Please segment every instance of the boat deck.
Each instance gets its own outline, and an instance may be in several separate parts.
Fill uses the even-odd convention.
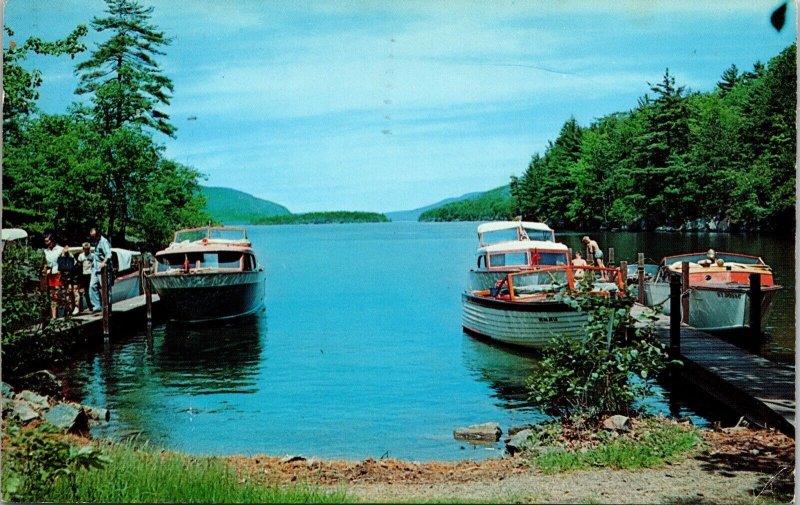
[[[793,369],[758,356],[709,334],[683,324],[681,324],[680,357],[684,364],[680,369],[681,376],[703,391],[760,424],[776,428],[793,437],[795,429],[795,373]],[[670,338],[669,316],[660,315],[656,323],[656,331],[659,339],[668,346]],[[632,312],[636,314],[642,313],[646,307],[636,304]]]

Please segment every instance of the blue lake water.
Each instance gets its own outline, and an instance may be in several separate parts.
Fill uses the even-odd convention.
[[[380,224],[248,227],[254,248],[267,269],[267,310],[252,318],[201,327],[164,324],[155,327],[152,347],[141,334],[126,335],[79,355],[63,373],[76,400],[112,409],[112,422],[92,430],[94,435],[120,439],[135,435],[155,445],[196,454],[299,454],[309,457],[357,459],[387,457],[417,460],[477,459],[500,455],[501,445],[477,448],[453,439],[454,428],[495,420],[504,429],[545,419],[526,399],[525,384],[536,357],[480,342],[462,333],[460,292],[464,289],[476,246],[475,223],[396,223]],[[636,257],[634,233],[599,237],[614,243],[629,260]],[[664,397],[648,400],[650,411],[668,413],[670,404]],[[703,424],[704,419],[685,406],[675,411]],[[576,248],[580,236],[566,235],[559,238]]]

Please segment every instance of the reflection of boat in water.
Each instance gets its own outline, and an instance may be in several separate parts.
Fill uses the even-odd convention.
[[[468,290],[462,294],[463,316],[462,321],[463,327],[467,332],[486,337],[505,343],[540,350],[544,348],[555,336],[562,335],[580,337],[588,318],[586,313],[578,311],[555,297],[559,292],[576,289],[576,279],[598,275],[602,278],[592,284],[592,292],[610,295],[616,292],[624,292],[624,278],[617,269],[583,266],[573,266],[566,261],[568,252],[564,251],[562,258],[567,263],[561,266],[540,266],[508,274],[492,288],[484,290]]]
[[[536,365],[536,359],[530,352],[493,342],[470,338],[466,338],[463,347],[463,355],[466,368],[473,374],[478,381],[485,383],[495,392],[492,396],[500,401],[499,406],[506,409],[526,408],[537,409],[535,405],[530,401],[527,380],[531,376]]]
[[[186,322],[196,322],[237,317],[254,313],[263,307],[265,292],[265,271],[258,263],[243,227],[208,227],[178,231],[169,247],[156,254],[156,270],[151,276],[153,286],[167,310],[171,319]]]
[[[749,276],[756,273],[760,275],[762,297],[761,306],[762,321],[766,320],[772,303],[777,293],[782,287],[774,284],[773,271],[760,257],[735,253],[716,252],[710,249],[707,253],[692,253],[666,257],[662,260],[655,278],[651,281],[645,283],[645,304],[649,306],[660,306],[666,315],[670,313],[669,298],[670,291],[669,280],[672,275],[682,275],[682,262],[687,262],[689,269],[689,306],[688,325],[707,331],[741,329],[749,326],[750,300],[749,296],[750,282]]]
[[[565,265],[568,261],[568,249],[566,245],[555,242],[554,231],[544,223],[521,221],[499,221],[480,224],[477,229],[479,245],[476,254],[476,265],[470,272],[470,287],[474,290],[490,289],[499,280],[503,278],[506,274],[540,266]]]
[[[256,377],[261,363],[262,339],[266,331],[266,316],[262,312],[243,317],[220,321],[205,325],[187,325],[168,323],[157,330],[154,336],[159,339],[152,353],[153,362],[163,383],[194,394],[253,393],[256,382]]]

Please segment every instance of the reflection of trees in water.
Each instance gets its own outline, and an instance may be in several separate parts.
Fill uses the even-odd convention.
[[[266,330],[266,320],[262,312],[246,318],[196,325],[167,324],[163,330],[163,337],[154,345],[152,361],[166,387],[175,388],[186,394],[242,393],[254,391],[261,354],[261,339]]]
[[[498,406],[507,409],[512,409],[524,407],[534,407],[530,401],[526,383],[535,366],[537,359],[533,353],[518,348],[477,339],[464,334],[464,363],[475,377],[489,385],[495,392],[494,397],[499,399]]]

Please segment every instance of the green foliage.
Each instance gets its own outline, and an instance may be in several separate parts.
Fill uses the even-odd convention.
[[[161,72],[154,58],[162,53],[159,48],[170,41],[148,22],[154,8],[144,8],[133,0],[107,0],[107,17],[94,19],[92,26],[97,30],[111,32],[111,38],[98,46],[89,59],[76,66],[82,80],[78,92],[91,94],[92,107],[75,105],[69,115],[34,115],[41,76],[34,71],[28,73],[21,67],[26,54],[31,51],[41,54],[75,54],[85,48],[78,40],[88,31],[82,26],[64,40],[48,43],[32,37],[22,46],[10,46],[6,52],[11,79],[4,82],[7,94],[12,95],[6,120],[13,121],[14,134],[4,136],[4,166],[3,179],[4,205],[17,210],[10,217],[32,232],[54,231],[72,244],[83,242],[90,227],[101,226],[116,246],[135,241],[153,248],[163,245],[174,229],[207,223],[203,197],[198,190],[199,172],[164,158],[164,148],[153,141],[152,131],[173,135],[175,131],[158,107],[168,105],[172,84]]]
[[[605,439],[596,447],[586,450],[554,450],[536,453],[532,460],[533,465],[545,473],[552,473],[601,467],[616,469],[636,469],[657,467],[676,460],[678,456],[692,452],[702,445],[702,439],[694,429],[650,420],[640,436],[612,438],[604,432],[599,432],[600,437],[605,435]]]
[[[200,190],[206,201],[205,210],[214,222],[229,224],[248,224],[261,217],[267,216],[291,214],[287,208],[273,202],[255,197],[249,194],[229,188],[200,186]]]
[[[13,38],[15,34],[11,28],[4,26],[4,30],[9,39],[8,45],[4,45],[3,56],[3,90],[5,94],[3,104],[3,132],[4,140],[13,139],[21,127],[21,124],[37,110],[36,101],[39,97],[38,89],[43,82],[42,73],[38,70],[28,70],[22,65],[30,53],[55,56],[67,54],[73,57],[87,48],[80,40],[88,33],[86,26],[80,25],[64,39],[46,42],[37,37],[31,37],[19,45]]]
[[[345,493],[340,491],[330,492],[309,486],[299,485],[286,488],[252,482],[238,476],[233,468],[218,458],[198,458],[125,446],[115,445],[106,450],[114,462],[98,470],[86,470],[75,473],[75,487],[60,482],[46,495],[45,501],[62,502],[123,503],[336,503],[348,501]]]
[[[569,228],[623,227],[652,229],[664,225],[678,228],[699,223],[729,223],[733,229],[768,229],[781,227],[794,220],[795,200],[795,171],[796,47],[791,45],[765,65],[756,62],[752,71],[740,72],[734,65],[725,70],[714,91],[706,93],[688,93],[668,70],[660,82],[649,85],[652,96],[644,95],[633,110],[600,118],[586,128],[581,128],[571,119],[565,123],[555,141],[549,144],[543,155],[536,153],[522,177],[511,177],[512,214]]]
[[[468,221],[491,220],[504,220],[511,219],[513,215],[511,195],[509,186],[503,186],[464,200],[449,203],[439,207],[425,211],[419,216],[419,221]]]
[[[33,428],[20,428],[16,426],[8,426],[8,449],[4,451],[3,480],[3,499],[7,500],[33,502],[50,501],[50,494],[55,487],[77,491],[76,474],[80,469],[98,469],[112,461],[90,445],[75,447],[69,444],[57,429],[45,424]]]
[[[584,338],[557,337],[543,352],[543,357],[528,382],[531,399],[548,413],[579,425],[596,422],[603,416],[610,414],[633,414],[633,401],[647,394],[655,378],[666,364],[664,346],[654,337],[653,314],[643,316],[641,321],[629,313],[635,299],[630,293],[607,296],[591,293],[591,278],[587,275],[578,291],[563,290],[556,298],[586,314],[588,318]]]
[[[68,335],[59,333],[73,325],[69,319],[49,320],[50,308],[50,300],[46,293],[38,289],[39,272],[44,258],[42,253],[19,243],[9,242],[4,247],[2,258],[2,305],[0,312],[2,323],[2,362],[4,375],[13,376],[30,370],[39,364],[45,363],[50,364],[61,355],[64,347],[69,344]]]
[[[374,223],[389,222],[388,218],[384,214],[365,212],[337,211],[330,212],[314,212],[298,214],[267,216],[255,219],[251,221],[254,224],[280,225],[285,224],[317,224],[340,223]]]

